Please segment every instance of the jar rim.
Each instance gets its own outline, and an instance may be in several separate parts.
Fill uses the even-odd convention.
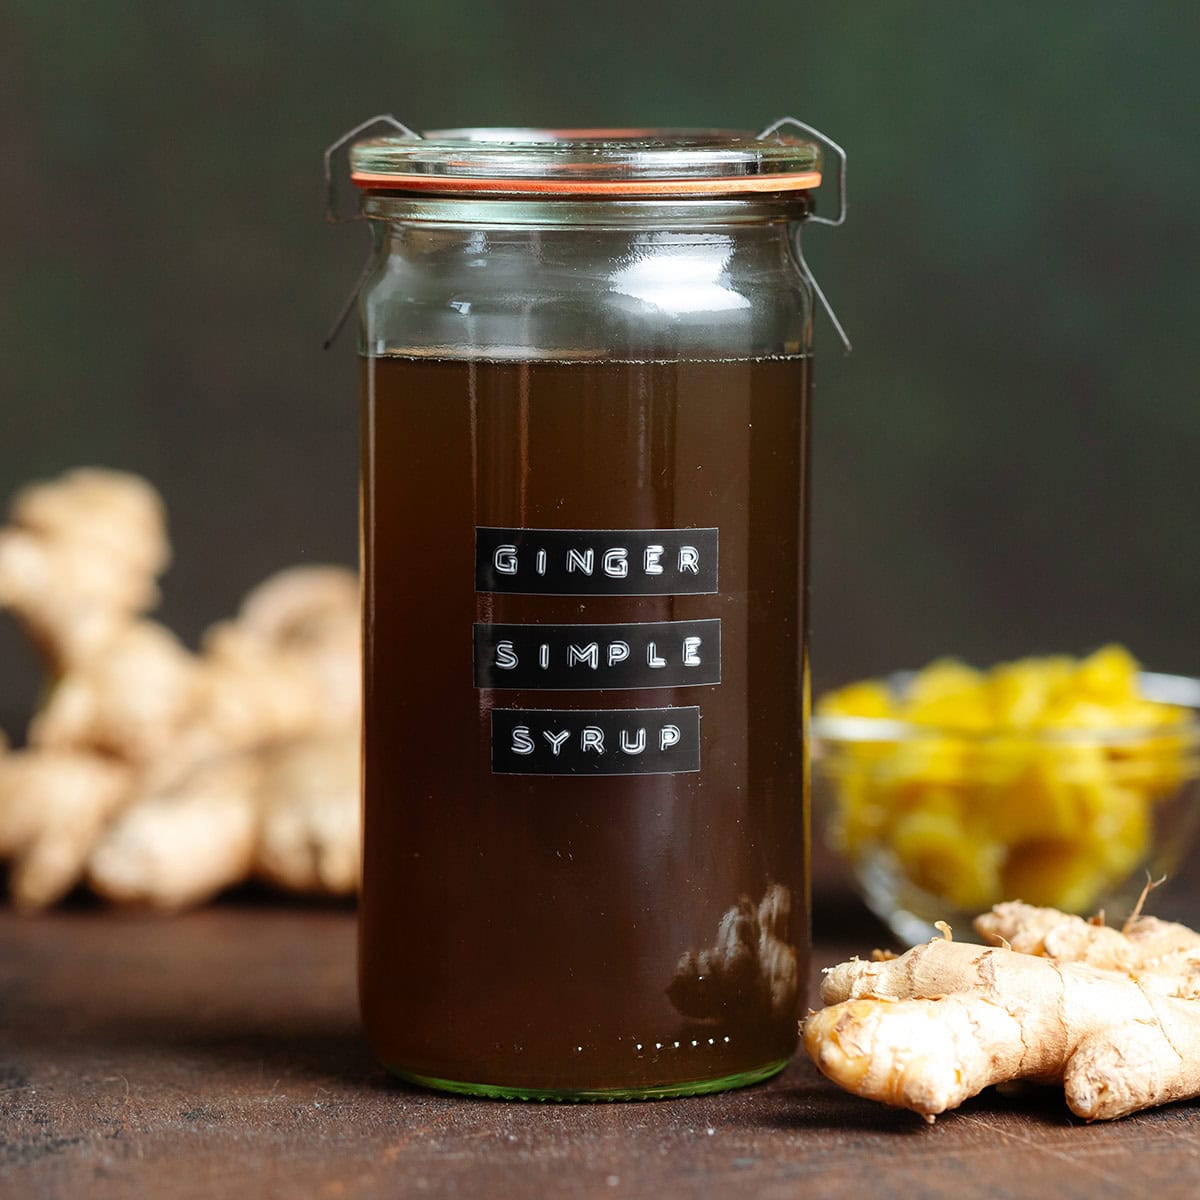
[[[817,188],[821,181],[821,150],[815,142],[773,133],[761,138],[748,131],[712,129],[556,129],[496,127],[436,130],[419,137],[390,135],[359,140],[350,149],[351,180],[362,189],[508,195],[644,196],[687,196],[802,191]]]

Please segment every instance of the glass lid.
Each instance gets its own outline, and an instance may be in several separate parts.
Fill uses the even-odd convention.
[[[350,150],[351,178],[360,188],[374,190],[596,195],[708,195],[809,190],[821,183],[821,152],[817,143],[773,132],[763,137],[737,130],[476,128],[431,131],[418,138],[393,135],[358,140]]]

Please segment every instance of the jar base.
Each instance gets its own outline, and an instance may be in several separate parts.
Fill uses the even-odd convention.
[[[791,1059],[782,1059],[763,1066],[713,1079],[705,1079],[658,1085],[624,1088],[571,1089],[549,1089],[448,1080],[422,1075],[386,1065],[390,1073],[402,1080],[430,1089],[472,1097],[503,1100],[571,1103],[632,1101],[666,1099],[709,1094],[753,1085],[767,1080],[782,1071]]]

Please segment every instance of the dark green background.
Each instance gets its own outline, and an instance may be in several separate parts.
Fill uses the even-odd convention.
[[[323,145],[364,116],[389,109],[416,127],[510,123],[758,126],[788,111],[828,130],[851,150],[851,221],[842,231],[813,230],[809,256],[856,342],[844,359],[828,326],[819,327],[813,525],[815,667],[819,685],[955,652],[979,660],[1124,640],[1153,668],[1200,673],[1198,320],[1200,11],[1194,3],[816,3],[395,4],[324,0],[286,4],[9,1],[0,38],[0,103],[4,141],[0,489],[83,462],[145,471],[167,495],[178,557],[166,581],[166,618],[191,638],[269,570],[297,560],[355,557],[356,381],[350,337],[325,354],[320,339],[356,274],[365,245],[362,229],[322,225],[318,166]],[[13,712],[32,697],[33,664],[6,628],[3,708]]]

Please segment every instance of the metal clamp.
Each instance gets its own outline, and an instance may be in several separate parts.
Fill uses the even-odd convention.
[[[792,233],[792,249],[801,272],[810,285],[836,332],[847,354],[852,351],[852,344],[843,326],[805,259],[801,242],[801,223],[796,223]]]
[[[844,224],[847,213],[847,193],[846,189],[847,155],[841,146],[812,126],[793,117],[784,116],[771,123],[756,136],[756,141],[768,137],[787,126],[794,127],[813,137],[833,151],[838,160],[838,188],[839,204],[837,218],[828,218],[812,215],[806,221],[834,227]],[[792,233],[792,247],[798,265],[824,310],[842,343],[846,353],[851,353],[852,345],[845,330],[805,259],[801,242],[801,224],[797,223]]]
[[[407,126],[390,114],[379,114],[359,124],[342,135],[325,149],[323,157],[323,174],[325,190],[325,220],[332,224],[343,223],[359,219],[357,214],[350,216],[340,216],[336,210],[335,188],[332,165],[333,156],[343,146],[376,124],[386,124],[398,131],[406,138],[422,139],[422,135]]]
[[[422,135],[410,128],[390,114],[379,114],[359,124],[342,135],[325,149],[323,157],[323,172],[325,195],[325,220],[332,224],[352,222],[361,219],[361,213],[345,216],[339,215],[336,209],[335,184],[333,174],[333,158],[339,149],[376,124],[385,124],[398,131],[406,138],[421,139]],[[372,270],[374,251],[371,247],[353,288],[334,321],[323,343],[323,349],[329,349],[342,329],[352,310],[356,301]]]
[[[808,217],[809,222],[838,227],[845,223],[847,212],[847,154],[840,145],[814,127],[791,116],[784,116],[774,121],[756,135],[756,140],[761,140],[788,126],[792,126],[813,137],[833,151],[838,160],[838,182],[839,204],[837,218],[827,218],[815,215]]]

